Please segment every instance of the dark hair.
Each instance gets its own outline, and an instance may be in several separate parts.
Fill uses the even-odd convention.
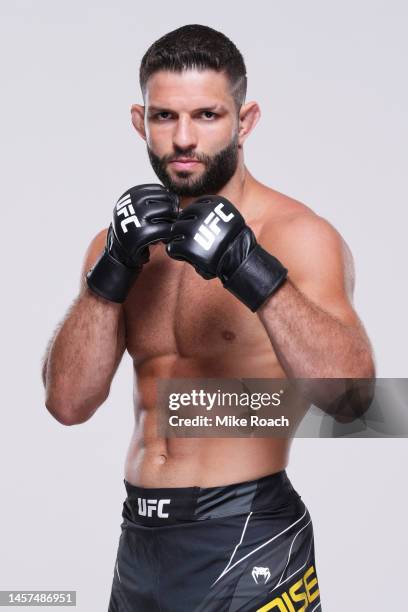
[[[209,69],[225,73],[229,80],[231,88],[231,92],[238,109],[245,100],[247,83],[246,68],[242,55],[233,42],[222,33],[204,25],[190,24],[179,28],[166,34],[151,45],[143,57],[141,62],[139,76],[141,89],[144,95],[147,82],[151,75],[160,70],[179,72],[190,69],[204,70]]]

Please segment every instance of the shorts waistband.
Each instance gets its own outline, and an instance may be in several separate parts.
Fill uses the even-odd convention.
[[[123,518],[142,525],[151,526],[215,518],[277,508],[294,499],[300,497],[294,489],[285,470],[254,480],[222,486],[204,488],[200,487],[172,488],[147,488],[135,486],[124,480],[127,493],[127,497],[123,505]]]

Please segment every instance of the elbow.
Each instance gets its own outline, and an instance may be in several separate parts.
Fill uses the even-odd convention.
[[[109,389],[108,391],[88,399],[82,402],[74,403],[72,401],[65,401],[61,398],[57,399],[47,396],[45,402],[45,406],[49,413],[61,424],[66,426],[79,425],[89,420],[99,407],[107,398],[109,394]]]
[[[74,412],[69,410],[65,405],[64,410],[58,409],[53,405],[46,401],[45,405],[48,411],[54,418],[56,420],[61,424],[67,426],[79,424],[78,420]]]
[[[46,408],[53,418],[63,425],[69,426],[79,424],[78,417],[79,412],[78,407],[71,405],[67,402],[61,401],[62,400],[57,401],[52,398],[46,398],[45,403]]]
[[[375,391],[375,368],[373,364],[368,365],[360,371],[352,378],[344,379],[344,390],[331,404],[326,411],[333,416],[336,421],[340,423],[350,423],[366,418],[366,414],[369,410],[374,399]]]
[[[376,378],[376,369],[374,361],[370,358],[363,371],[363,378],[369,379],[371,380]]]
[[[361,356],[356,367],[354,372],[352,378],[359,379],[372,380],[376,378],[376,369],[375,364],[373,358],[371,354],[367,352]]]

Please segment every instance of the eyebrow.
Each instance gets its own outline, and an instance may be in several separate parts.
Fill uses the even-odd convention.
[[[224,112],[227,110],[225,106],[219,104],[215,104],[213,105],[203,106],[192,110],[191,112],[200,112],[209,111],[214,112],[212,111],[218,110],[218,112]],[[153,105],[148,107],[148,112],[175,112],[170,109],[163,106],[164,107],[154,106]]]

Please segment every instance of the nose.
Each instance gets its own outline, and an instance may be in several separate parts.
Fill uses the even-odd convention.
[[[184,116],[180,115],[177,121],[175,129],[173,136],[173,144],[175,148],[184,150],[189,149],[194,149],[197,145],[197,136],[195,128],[193,122],[189,116]]]

